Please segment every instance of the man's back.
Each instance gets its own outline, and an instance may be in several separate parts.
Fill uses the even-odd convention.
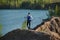
[[[27,20],[31,20],[31,16],[29,14],[27,17]]]

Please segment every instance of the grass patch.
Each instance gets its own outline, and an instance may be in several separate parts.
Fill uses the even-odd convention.
[[[26,29],[27,27],[27,21],[25,20],[22,25],[22,29]]]
[[[2,24],[0,24],[0,37],[2,36],[2,32],[1,34],[2,28]]]

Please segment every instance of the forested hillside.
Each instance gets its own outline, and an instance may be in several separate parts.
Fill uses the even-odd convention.
[[[48,9],[50,3],[55,3],[55,1],[49,0],[0,0],[0,9]],[[56,1],[58,2],[59,1],[60,2],[59,0]],[[46,7],[46,5],[47,5],[47,6]]]

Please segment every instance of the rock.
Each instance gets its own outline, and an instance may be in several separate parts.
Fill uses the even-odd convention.
[[[60,18],[58,17],[52,17],[51,20],[44,22],[45,23],[41,25],[39,24],[41,26],[36,26],[35,31],[39,32],[43,31],[42,32],[48,33],[47,34],[51,35],[52,38],[50,39],[55,40],[60,40]]]
[[[39,32],[35,32],[30,30],[23,30],[17,29],[15,30],[14,30],[8,33],[1,38],[0,39],[1,40],[50,40],[50,35],[40,32],[42,33]]]

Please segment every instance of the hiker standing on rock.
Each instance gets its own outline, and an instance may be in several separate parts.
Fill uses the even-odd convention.
[[[30,11],[27,16],[27,25],[28,29],[30,29],[32,18],[31,14],[30,16]]]

